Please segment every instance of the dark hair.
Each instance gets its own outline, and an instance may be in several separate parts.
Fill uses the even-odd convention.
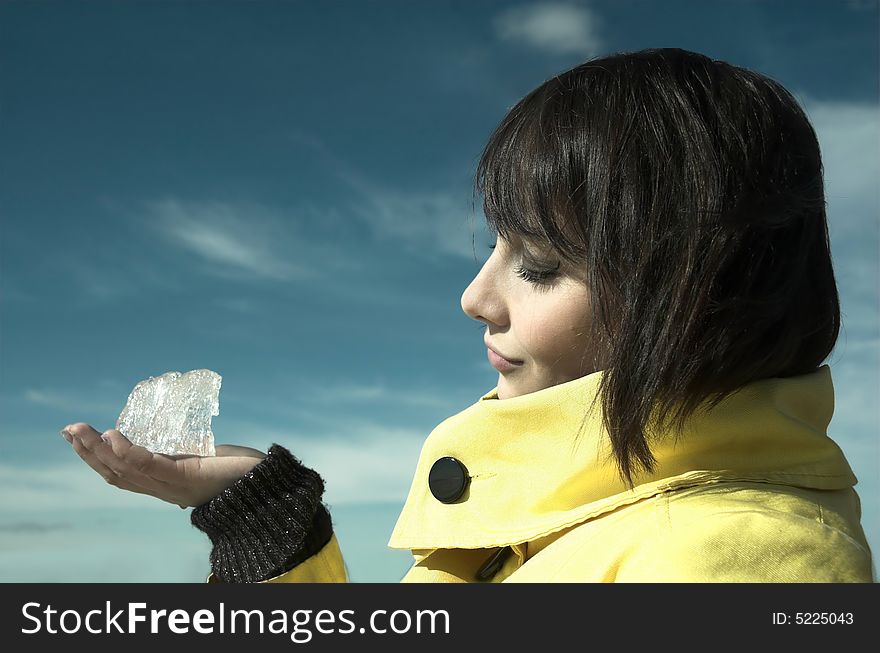
[[[679,434],[689,416],[707,399],[709,409],[747,383],[766,378],[795,376],[815,371],[835,346],[840,326],[840,308],[830,252],[820,153],[815,132],[795,98],[777,82],[755,72],[684,50],[665,47],[594,58],[546,81],[514,106],[492,134],[476,166],[475,191],[484,195],[483,206],[489,228],[499,236],[520,235],[546,240],[562,257],[583,267],[593,300],[592,340],[605,352],[600,391],[604,422],[621,477],[632,488],[634,475],[642,469],[652,473],[656,461],[649,447],[657,424],[673,424]]]

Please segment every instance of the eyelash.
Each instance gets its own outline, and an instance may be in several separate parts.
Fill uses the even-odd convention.
[[[556,268],[552,269],[538,270],[531,269],[520,265],[515,268],[515,273],[521,278],[527,282],[540,287],[548,287],[552,284],[550,282],[555,276],[561,264],[557,264]],[[489,246],[490,251],[495,249],[495,243]]]
[[[527,282],[535,285],[547,287],[551,285],[550,281],[555,277],[556,270],[534,270],[521,266],[517,266],[515,271],[518,276]]]

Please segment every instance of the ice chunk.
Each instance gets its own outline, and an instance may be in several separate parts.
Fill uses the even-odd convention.
[[[172,371],[137,383],[117,421],[116,429],[134,444],[141,446],[155,453],[215,456],[214,436],[211,427],[211,417],[219,414],[219,393],[222,377],[209,369],[198,369],[183,373]]]

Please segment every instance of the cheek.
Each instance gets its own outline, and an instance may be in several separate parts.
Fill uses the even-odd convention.
[[[535,360],[557,359],[560,355],[570,352],[582,337],[576,335],[582,330],[578,324],[574,323],[573,319],[561,311],[551,311],[540,317],[533,320],[529,332],[529,348]]]
[[[536,362],[557,365],[566,361],[580,360],[580,355],[588,346],[588,330],[590,323],[588,308],[583,300],[578,297],[565,302],[557,302],[533,318],[530,326],[527,346]]]

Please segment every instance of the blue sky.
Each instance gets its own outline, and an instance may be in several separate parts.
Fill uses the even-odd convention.
[[[261,448],[280,442],[321,472],[352,576],[357,580],[397,580],[408,565],[408,554],[383,549],[406,494],[422,442],[434,426],[494,387],[497,374],[486,362],[482,326],[460,312],[459,296],[488,254],[482,212],[471,191],[480,148],[508,109],[536,85],[594,55],[652,47],[683,47],[762,72],[783,83],[802,102],[818,133],[824,160],[832,245],[845,325],[830,362],[837,405],[829,432],[847,454],[858,477],[868,540],[880,551],[880,408],[880,306],[878,300],[880,113],[878,106],[878,4],[864,1],[586,2],[345,2],[0,2],[0,484],[0,580],[103,580],[111,572],[100,560],[120,554],[113,579],[199,580],[207,570],[208,543],[179,508],[104,485],[57,434],[61,426],[78,420],[111,429],[135,382],[171,370],[212,369],[223,375],[219,416],[212,421],[217,440]],[[188,553],[169,567],[167,547]],[[137,565],[125,560],[135,540]]]

